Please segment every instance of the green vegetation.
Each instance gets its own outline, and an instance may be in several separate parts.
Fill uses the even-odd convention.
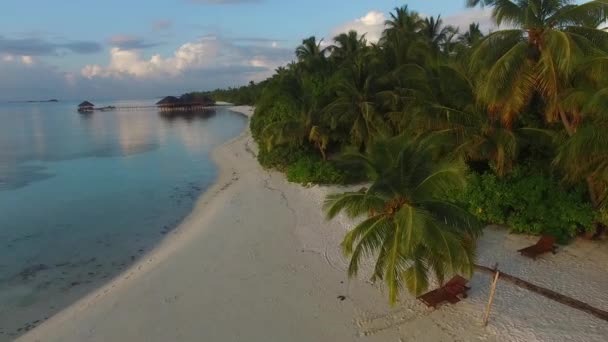
[[[456,273],[473,275],[474,239],[481,233],[481,227],[471,215],[456,202],[447,199],[446,193],[457,189],[464,190],[466,183],[466,166],[462,160],[437,159],[433,150],[402,135],[386,140],[378,140],[363,154],[356,152],[344,156],[366,169],[372,182],[370,186],[359,191],[331,195],[326,198],[325,207],[328,218],[332,218],[342,211],[352,218],[367,215],[366,219],[351,230],[346,236],[342,244],[345,253],[352,256],[348,271],[351,276],[358,274],[360,260],[365,257],[377,256],[373,278],[386,280],[391,303],[396,303],[400,289],[404,287],[417,296],[427,289],[431,271],[441,283],[450,274]]]
[[[560,186],[559,182],[549,175],[544,175],[532,170],[518,168],[505,178],[500,180],[494,173],[470,174],[466,191],[453,193],[454,198],[467,203],[469,212],[476,216],[481,222],[507,225],[515,232],[521,233],[538,234],[544,233],[553,235],[561,242],[565,243],[578,234],[593,229],[594,212],[592,206],[585,200],[584,191],[580,188],[565,190]]]
[[[256,85],[254,82],[250,82],[247,86],[242,86],[237,88],[217,89],[212,91],[192,93],[194,95],[210,96],[215,101],[226,102],[237,105],[254,105],[258,99],[265,84],[265,82]]]
[[[475,238],[479,232],[475,217],[483,222],[506,224],[517,232],[554,234],[562,241],[606,225],[608,185],[608,46],[608,33],[597,28],[607,20],[608,0],[590,1],[580,6],[569,0],[468,0],[468,6],[492,6],[495,21],[513,28],[484,35],[475,23],[465,33],[444,25],[440,17],[423,18],[405,6],[393,11],[380,41],[371,43],[355,32],[340,34],[327,49],[314,37],[306,38],[296,51],[297,61],[278,69],[274,75],[255,90],[256,111],[251,123],[252,134],[260,146],[260,163],[286,172],[290,180],[302,183],[342,183],[358,179],[347,175],[366,170],[371,186],[362,191],[328,196],[326,209],[330,218],[342,210],[352,217],[361,215],[367,218],[347,235],[342,246],[351,259],[349,274],[356,275],[361,257],[376,256],[375,278],[385,278],[393,303],[403,287],[416,294],[427,288],[431,273],[441,281],[453,273],[471,274]]]

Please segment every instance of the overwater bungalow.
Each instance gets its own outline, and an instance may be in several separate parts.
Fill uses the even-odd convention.
[[[162,111],[190,111],[206,109],[215,105],[215,101],[211,97],[194,94],[185,94],[178,98],[174,96],[168,96],[156,103],[157,107]]]
[[[215,105],[215,101],[210,97],[205,95],[194,93],[188,93],[190,94],[185,94],[181,96],[180,95],[179,101],[182,103],[187,104],[193,106],[207,106],[205,107],[213,106]]]
[[[88,101],[85,101],[80,104],[79,103],[78,110],[79,112],[84,113],[93,112],[95,108],[94,104]]]
[[[172,108],[180,106],[180,101],[177,97],[173,96],[167,96],[161,100],[156,103],[156,105],[160,108]]]

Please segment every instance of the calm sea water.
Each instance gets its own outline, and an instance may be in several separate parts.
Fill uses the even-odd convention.
[[[76,103],[41,103],[37,104],[0,104],[0,340],[9,340],[44,321],[48,317],[121,272],[169,233],[191,210],[196,199],[216,179],[216,169],[208,156],[212,148],[238,135],[246,126],[246,118],[223,108],[204,113],[164,115],[155,110],[100,112],[85,115],[75,112]],[[98,104],[99,105],[134,105],[141,101]],[[142,103],[152,104],[152,100]]]

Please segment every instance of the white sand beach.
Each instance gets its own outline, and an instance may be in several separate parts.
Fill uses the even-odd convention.
[[[320,187],[306,188],[287,182],[282,174],[263,170],[255,160],[256,147],[247,129],[242,135],[215,150],[213,157],[220,169],[220,176],[215,185],[201,197],[191,215],[157,247],[138,263],[111,282],[56,315],[18,340],[27,341],[332,341],[608,341],[608,322],[503,282],[498,287],[489,326],[482,327],[481,320],[489,292],[490,276],[476,273],[471,282],[470,297],[455,305],[444,305],[434,312],[405,293],[399,306],[390,307],[381,284],[371,284],[364,278],[348,280],[345,261],[338,246],[348,226],[348,220],[325,221],[320,208],[324,195],[336,189]],[[498,263],[501,270],[608,311],[608,248],[607,243],[580,241],[533,261],[520,256],[515,251],[534,242],[532,237],[510,235],[504,229],[488,228],[479,243],[478,262],[484,265]],[[251,116],[251,107],[237,107],[232,109]]]

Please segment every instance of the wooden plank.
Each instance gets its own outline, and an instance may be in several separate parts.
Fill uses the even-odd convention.
[[[496,270],[495,274],[491,287],[490,291],[489,298],[485,313],[483,320],[483,326],[487,326],[489,319],[490,314],[493,301],[495,294],[495,292],[500,274],[500,272]]]
[[[518,286],[541,295],[547,298],[570,307],[597,317],[605,321],[608,321],[608,312],[594,307],[588,304],[578,300],[558,293],[552,290],[538,286],[529,282],[503,272],[501,272],[500,278]],[[474,265],[481,272],[493,274],[498,271],[489,267],[481,265]],[[584,287],[579,290],[584,292]]]

